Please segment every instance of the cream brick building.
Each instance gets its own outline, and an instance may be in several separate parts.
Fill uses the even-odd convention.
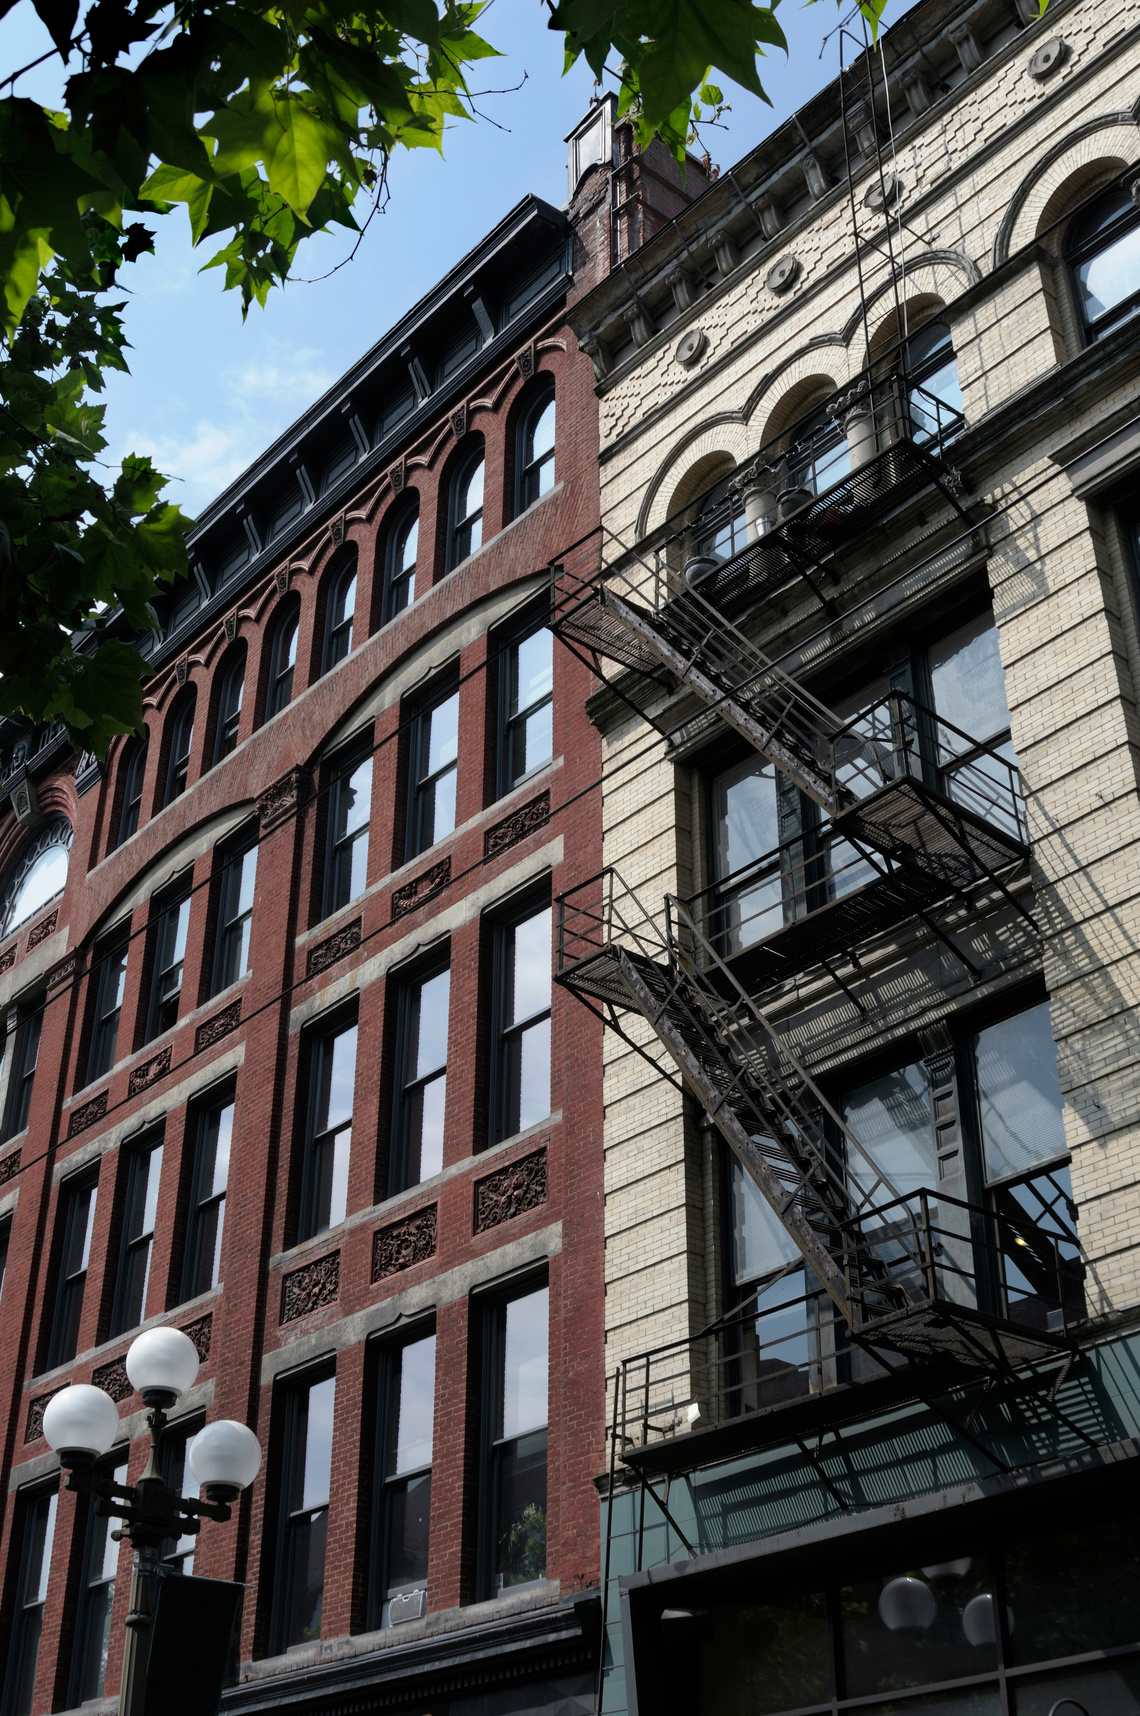
[[[1135,1522],[1140,1424],[1140,766],[1137,536],[1140,498],[1140,4],[1053,0],[1044,18],[998,0],[924,0],[868,54],[848,34],[845,73],[582,300],[571,320],[599,378],[603,534],[557,570],[556,628],[605,681],[590,704],[605,745],[605,877],[562,902],[563,978],[618,1028],[606,1034],[607,1368],[613,1390],[612,1509],[603,1504],[611,1652],[604,1708],[723,1716],[829,1708],[889,1694],[892,1708],[1125,1716],[1140,1706],[1140,1570]]]

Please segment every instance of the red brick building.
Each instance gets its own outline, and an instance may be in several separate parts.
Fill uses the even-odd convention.
[[[608,103],[571,138],[571,202],[561,211],[528,197],[208,511],[193,539],[193,567],[144,647],[146,736],[115,743],[104,766],[70,755],[57,731],[8,733],[0,839],[0,993],[7,1019],[0,1115],[0,1242],[6,1252],[2,1320],[4,1714],[22,1716],[113,1698],[119,1684],[129,1560],[85,1499],[63,1490],[40,1428],[45,1402],[66,1383],[93,1380],[121,1402],[122,1438],[105,1465],[134,1479],[144,1463],[144,1414],[121,1363],[137,1329],[166,1321],[191,1332],[204,1362],[166,1440],[167,1481],[183,1481],[187,1441],[208,1417],[236,1417],[256,1428],[266,1463],[234,1520],[169,1548],[183,1570],[247,1583],[232,1709],[585,1710],[592,1707],[598,1616],[597,1472],[603,1439],[601,1127],[597,1025],[550,981],[550,898],[599,869],[598,746],[584,711],[588,674],[547,632],[549,561],[598,522],[597,429],[592,367],[566,328],[565,309],[610,267],[627,169],[615,179]]]

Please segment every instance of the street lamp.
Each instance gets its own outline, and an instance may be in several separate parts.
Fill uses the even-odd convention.
[[[117,1405],[104,1391],[88,1383],[68,1386],[53,1396],[44,1411],[43,1433],[68,1472],[67,1489],[98,1496],[98,1515],[123,1519],[125,1528],[112,1534],[115,1539],[130,1538],[134,1555],[118,1716],[143,1716],[149,1636],[153,1624],[160,1550],[164,1540],[199,1533],[202,1517],[224,1522],[231,1518],[231,1504],[253,1481],[261,1466],[261,1448],[253,1431],[236,1421],[222,1420],[208,1424],[195,1438],[188,1457],[191,1471],[205,1491],[205,1501],[182,1496],[162,1481],[156,1460],[169,1409],[195,1381],[200,1361],[194,1344],[184,1332],[163,1326],[146,1332],[134,1340],[125,1357],[127,1376],[147,1407],[151,1455],[136,1485],[120,1485],[95,1473],[93,1463],[113,1445],[120,1423]]]

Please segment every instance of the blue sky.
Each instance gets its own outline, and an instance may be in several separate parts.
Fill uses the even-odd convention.
[[[455,123],[446,135],[444,158],[425,150],[398,153],[390,169],[391,202],[372,224],[354,261],[315,285],[293,282],[242,321],[238,294],[221,290],[221,270],[198,272],[209,251],[193,252],[182,211],[160,222],[156,251],[122,273],[132,291],[125,322],[132,347],[130,377],[112,377],[108,390],[108,433],[112,454],[148,453],[176,480],[172,492],[191,515],[203,507],[529,191],[559,206],[566,199],[565,135],[587,109],[593,78],[581,63],[563,78],[561,39],[546,28],[543,0],[491,0],[479,28],[505,55],[476,67],[475,89],[510,89],[478,100],[481,120]],[[837,37],[819,51],[839,19],[834,0],[785,0],[779,11],[791,53],[772,53],[760,71],[773,106],[726,84],[732,107],[726,130],[710,133],[712,159],[729,167],[815,92],[838,68]],[[0,62],[6,70],[26,63],[51,46],[29,0],[21,0],[0,23]],[[352,236],[339,231],[303,247],[300,274],[323,275],[348,253]],[[51,62],[19,81],[18,93],[49,103],[59,101],[60,70]],[[890,0],[886,22],[905,11],[908,0]]]

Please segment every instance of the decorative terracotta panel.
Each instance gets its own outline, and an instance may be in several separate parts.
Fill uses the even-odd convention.
[[[280,1320],[282,1324],[290,1322],[335,1302],[338,1298],[340,1254],[337,1250],[287,1275],[283,1278]]]
[[[168,1045],[157,1054],[131,1071],[128,1084],[128,1095],[133,1096],[169,1073],[172,1057],[172,1045]]]
[[[20,1149],[16,1149],[0,1159],[0,1186],[5,1184],[16,1176],[19,1170],[21,1155]]]
[[[115,1402],[121,1402],[135,1392],[125,1370],[125,1358],[121,1357],[94,1369],[92,1375],[92,1384],[107,1393]]]
[[[474,1227],[476,1233],[484,1232],[544,1203],[547,1196],[547,1166],[546,1153],[545,1149],[520,1159],[475,1184],[475,1204]]]
[[[546,791],[524,804],[510,815],[487,830],[484,837],[484,861],[489,860],[547,824],[550,819],[550,793]]]
[[[212,1312],[185,1326],[182,1331],[190,1338],[198,1352],[200,1363],[204,1364],[209,1360],[212,1336]]]
[[[256,800],[259,819],[263,827],[270,826],[296,809],[309,796],[309,778],[306,770],[296,766],[271,786]]]
[[[201,1052],[229,1034],[241,1023],[241,1000],[238,999],[212,1018],[199,1025],[195,1032],[195,1052]]]
[[[400,1221],[376,1231],[373,1242],[372,1277],[375,1282],[407,1269],[434,1256],[436,1251],[438,1206],[433,1204]]]
[[[449,885],[451,877],[451,862],[449,856],[434,865],[418,877],[394,890],[391,899],[391,919],[395,920],[427,902]]]
[[[43,1395],[35,1397],[29,1403],[24,1440],[26,1444],[43,1435],[43,1415],[47,1405],[58,1390],[53,1390]]]
[[[68,1127],[68,1135],[69,1139],[103,1119],[107,1112],[109,1095],[108,1091],[104,1090],[87,1102],[71,1112]]]
[[[29,951],[39,945],[55,931],[58,920],[58,907],[30,930],[27,943]]]
[[[0,956],[0,974],[11,969],[15,962],[16,956],[16,947],[12,946],[4,951]]]
[[[358,918],[321,943],[309,950],[307,961],[307,975],[311,977],[326,969],[360,946],[362,941],[362,920]]]

